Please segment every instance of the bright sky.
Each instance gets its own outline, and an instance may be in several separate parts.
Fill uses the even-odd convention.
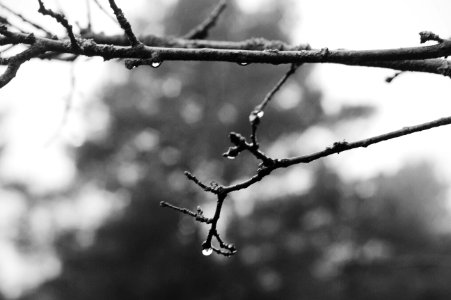
[[[73,162],[62,149],[66,142],[75,146],[83,142],[87,128],[82,122],[82,108],[91,97],[102,92],[95,89],[111,70],[100,59],[77,62],[73,68],[69,64],[34,61],[25,64],[11,83],[0,90],[0,111],[2,118],[0,137],[9,143],[0,161],[0,180],[20,179],[29,182],[35,191],[62,188],[70,183],[76,171]],[[451,37],[451,0],[410,1],[392,0],[366,1],[352,0],[300,0],[291,2],[300,10],[299,23],[294,35],[294,42],[307,42],[316,47],[364,49],[415,46],[419,44],[418,31],[430,30],[444,37]],[[326,109],[333,110],[343,103],[367,103],[377,106],[377,114],[371,119],[360,122],[358,126],[338,128],[335,132],[340,140],[352,141],[438,118],[451,115],[451,80],[442,76],[423,74],[403,74],[390,84],[384,82],[385,77],[394,74],[389,70],[369,69],[329,65],[320,65],[315,70],[311,83],[320,87],[325,96]],[[451,142],[446,138],[451,132],[451,126],[376,145],[364,150],[354,150],[334,156],[328,160],[337,167],[345,178],[356,178],[367,177],[381,171],[390,172],[394,171],[410,158],[425,158],[434,162],[447,182],[451,177],[451,169],[448,165],[448,156],[451,151]],[[52,256],[44,253],[31,262],[16,252],[12,244],[11,231],[26,208],[25,199],[1,190],[0,203],[0,220],[7,218],[8,222],[0,222],[0,288],[13,297],[24,287],[33,286],[38,280],[56,273],[59,266]],[[305,151],[320,150],[337,140],[318,128],[306,134],[301,140],[309,139],[309,146]],[[70,11],[71,20],[85,21],[84,1],[48,1],[48,5]],[[71,211],[88,216],[87,223],[92,224],[104,215],[89,215],[93,204],[102,207],[102,195],[95,196],[91,193],[88,200],[71,207]],[[70,85],[72,71],[76,76],[76,90],[67,122],[60,133],[60,137],[48,144],[61,122]],[[40,20],[42,24],[51,24],[51,20],[38,16],[35,12],[36,0],[9,0],[4,3]],[[92,11],[99,29],[120,32],[118,28],[111,27],[111,21],[100,13]],[[119,4],[130,17],[138,13],[139,2],[118,0]],[[252,10],[252,2],[262,7],[261,2],[242,0],[243,5]],[[38,220],[45,220],[41,211]],[[43,262],[50,268],[42,270]],[[55,24],[52,28],[63,31]]]

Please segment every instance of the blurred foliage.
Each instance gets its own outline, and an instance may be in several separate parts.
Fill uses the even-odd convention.
[[[230,162],[220,156],[230,146],[226,135],[231,131],[249,134],[248,114],[286,70],[287,66],[249,65],[245,67],[228,63],[182,62],[165,62],[157,69],[139,68],[131,72],[125,71],[126,81],[107,83],[102,89],[102,105],[109,114],[106,130],[94,135],[74,153],[79,173],[77,187],[93,183],[122,197],[128,205],[98,229],[91,244],[80,244],[76,231],[63,233],[55,244],[63,265],[61,274],[27,294],[23,299],[265,299],[379,299],[396,298],[403,293],[413,295],[411,299],[444,288],[432,284],[434,277],[421,277],[422,288],[392,285],[401,274],[407,284],[417,273],[400,271],[391,264],[381,274],[373,265],[409,255],[433,256],[448,248],[442,240],[438,242],[431,222],[442,210],[443,189],[433,177],[433,173],[426,165],[412,166],[392,176],[382,176],[370,181],[346,184],[322,162],[311,168],[313,181],[307,192],[293,194],[256,202],[251,214],[232,213],[227,223],[227,240],[234,241],[240,252],[230,259],[213,256],[207,258],[201,255],[201,243],[205,234],[192,219],[158,206],[161,200],[192,208],[212,201],[183,177],[183,170],[189,170],[205,180],[215,179],[225,184],[252,173],[257,163],[246,155]],[[290,81],[290,85],[298,87],[289,96],[298,98],[294,107],[269,105],[259,132],[263,147],[268,147],[283,136],[300,135],[313,125],[331,126],[364,115],[371,110],[366,107],[345,107],[335,115],[326,115],[322,107],[320,93],[305,83],[311,68],[304,65]],[[257,36],[288,41],[288,32],[282,32],[276,25],[287,8],[281,0],[262,14],[245,14],[232,3],[211,35],[218,39],[237,40]],[[166,16],[166,34],[182,35],[204,18],[214,3],[206,0],[179,1]],[[433,272],[450,275],[437,264]],[[88,114],[87,122],[95,122],[96,114]]]

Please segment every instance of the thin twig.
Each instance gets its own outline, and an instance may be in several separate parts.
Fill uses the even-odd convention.
[[[272,165],[273,160],[260,150],[259,151],[259,146],[253,139],[252,143],[247,143],[245,138],[241,134],[232,131],[229,135],[230,141],[236,146],[230,147],[226,153],[223,153],[223,156],[232,159],[237,158],[238,154],[245,150],[249,151],[252,154],[258,159],[261,160],[264,165]]]
[[[26,50],[14,56],[7,59],[0,59],[1,65],[7,64],[7,67],[3,74],[0,75],[0,88],[4,87],[7,84],[15,77],[17,72],[23,63],[28,60],[32,58],[37,56],[43,52],[43,49],[36,45],[37,46],[32,46]]]
[[[223,203],[228,194],[225,193],[221,193],[217,195],[217,204],[213,218],[210,220],[212,220],[207,238],[202,244],[202,249],[211,249],[217,253],[226,256],[230,256],[238,252],[233,244],[228,244],[223,242],[219,235],[217,231],[217,224],[220,218],[220,215],[222,208]],[[217,248],[212,245],[212,239],[214,238],[217,240],[220,248]]]
[[[102,12],[114,22],[114,23],[119,24],[117,19],[112,15],[100,4],[98,0],[92,0]]]
[[[229,186],[223,186],[224,193],[228,193],[236,191],[249,187],[262,179],[277,168],[286,168],[298,164],[309,163],[315,160],[357,148],[363,147],[365,148],[371,145],[403,136],[434,128],[451,124],[451,117],[445,117],[429,122],[404,128],[380,135],[350,143],[345,141],[339,142],[335,142],[332,146],[328,147],[324,150],[308,155],[283,159],[275,159],[273,165],[259,170],[256,175],[240,183]]]
[[[424,43],[428,41],[435,41],[439,43],[441,43],[445,40],[438,35],[432,32],[428,31],[423,31],[419,33],[420,37],[420,43]]]
[[[54,36],[54,34],[48,30],[44,28],[40,25],[36,23],[33,22],[27,18],[13,10],[4,4],[0,2],[0,7],[1,7],[18,18],[22,20],[22,21],[43,32],[48,36],[50,37]]]
[[[251,139],[254,146],[258,148],[258,144],[256,132],[258,128],[260,121],[264,114],[264,109],[290,76],[294,74],[300,65],[301,64],[291,64],[290,68],[265,97],[261,103],[255,107],[253,111],[250,113],[249,118],[251,125]]]
[[[344,142],[339,142],[335,143],[332,147],[327,148],[323,151],[316,153],[310,155],[292,158],[285,160],[281,160],[281,166],[285,168],[292,165],[302,163],[307,163],[329,155],[338,153],[361,147],[365,148],[371,145],[403,136],[427,130],[434,128],[451,124],[451,117],[445,117],[429,122],[404,128],[394,131],[377,136],[362,140],[350,143]]]
[[[210,187],[204,184],[194,175],[187,171],[184,172],[184,173],[187,178],[191,181],[192,181],[204,190],[204,191],[209,192],[216,194],[217,194],[217,192],[216,187]]]
[[[294,74],[300,65],[298,64],[292,64],[289,69],[286,73],[278,82],[273,88],[265,97],[263,101],[254,109],[256,110],[263,111],[273,97],[279,90],[290,76]]]
[[[141,44],[133,32],[130,24],[123,13],[123,11],[116,5],[115,0],[109,0],[110,6],[112,9],[121,27],[124,31],[132,46],[132,47],[136,47],[140,45],[142,45]]]
[[[13,45],[9,45],[4,48],[0,50],[0,54],[5,53],[9,50],[15,47],[17,45],[11,44]]]
[[[90,0],[86,0],[86,6],[87,22],[87,31],[90,32],[92,31],[92,20],[91,9]]]
[[[394,74],[390,76],[386,77],[385,81],[388,83],[390,83],[399,76],[404,73],[405,73],[404,71],[401,71],[397,72]]]
[[[12,28],[14,28],[20,32],[24,33],[27,32],[25,29],[18,25],[13,23],[8,19],[6,17],[0,16],[0,24],[7,25],[11,27]]]
[[[225,9],[227,5],[227,0],[220,0],[216,7],[213,9],[209,16],[205,20],[183,36],[183,38],[188,39],[203,39],[207,38],[209,33],[210,29],[216,25],[217,21],[222,13]]]
[[[53,11],[51,9],[47,9],[42,1],[43,0],[38,0],[39,6],[38,12],[39,12],[44,15],[47,15],[53,18],[65,28],[68,34],[69,38],[70,39],[72,48],[77,52],[81,50],[74,35],[72,27],[64,15]]]
[[[199,207],[197,214],[190,210],[185,208],[181,208],[164,201],[161,201],[160,204],[161,207],[168,207],[179,212],[190,216],[195,218],[198,221],[203,223],[210,224],[212,223],[212,219],[204,217],[202,212]]]

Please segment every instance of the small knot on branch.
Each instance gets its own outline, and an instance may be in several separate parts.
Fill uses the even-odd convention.
[[[222,188],[221,186],[216,184],[216,186],[208,186],[200,181],[197,177],[188,171],[185,171],[184,174],[188,179],[188,180],[192,181],[204,190],[204,191],[209,192],[216,194],[219,194]]]
[[[203,211],[202,211],[199,206],[196,213],[188,209],[176,206],[164,201],[161,201],[160,204],[161,207],[167,207],[177,211],[181,213],[192,217],[196,219],[196,221],[203,223],[210,224],[212,223],[212,219],[208,218],[203,215]]]
[[[79,46],[74,34],[72,27],[69,23],[65,16],[63,14],[54,12],[54,11],[45,7],[43,2],[42,0],[38,0],[39,6],[38,12],[42,14],[42,15],[46,15],[51,17],[53,18],[65,28],[69,37],[71,45],[73,50],[77,52],[81,51],[80,46]]]
[[[334,142],[332,146],[333,147],[328,147],[329,150],[334,152],[339,153],[343,151],[348,149],[348,147],[349,143],[345,141],[341,141],[339,142]]]
[[[246,139],[240,134],[235,132],[231,132],[229,135],[229,136],[231,143],[232,143],[237,146],[245,146],[246,144]]]
[[[438,69],[441,74],[448,77],[451,77],[451,64],[448,60],[444,60],[443,64]]]
[[[424,43],[428,41],[435,41],[439,43],[441,43],[445,40],[441,38],[441,37],[434,33],[430,31],[423,31],[419,33],[420,37],[420,43]]]
[[[267,166],[267,164],[268,163],[264,162],[260,164],[257,170],[257,174],[262,178],[268,175],[275,169],[270,166]],[[269,161],[268,162],[270,165]]]
[[[36,38],[34,34],[32,33],[30,33],[26,36],[25,41],[31,43],[29,44],[34,44],[36,42]]]
[[[233,147],[229,147],[227,151],[228,152],[223,153],[222,156],[227,158],[230,159],[235,159],[239,154],[242,150],[240,147],[235,146]]]

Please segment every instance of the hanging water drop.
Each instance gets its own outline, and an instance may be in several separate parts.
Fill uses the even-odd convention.
[[[151,63],[151,65],[153,68],[157,68],[161,66],[160,65],[163,63],[160,61],[155,61]]]
[[[212,248],[206,248],[202,250],[202,253],[204,256],[208,256],[212,254],[213,250]]]
[[[239,62],[238,64],[242,66],[246,66],[250,63],[246,62]]]
[[[251,112],[249,116],[249,120],[251,123],[258,122],[264,116],[264,112],[261,110],[255,110]]]

